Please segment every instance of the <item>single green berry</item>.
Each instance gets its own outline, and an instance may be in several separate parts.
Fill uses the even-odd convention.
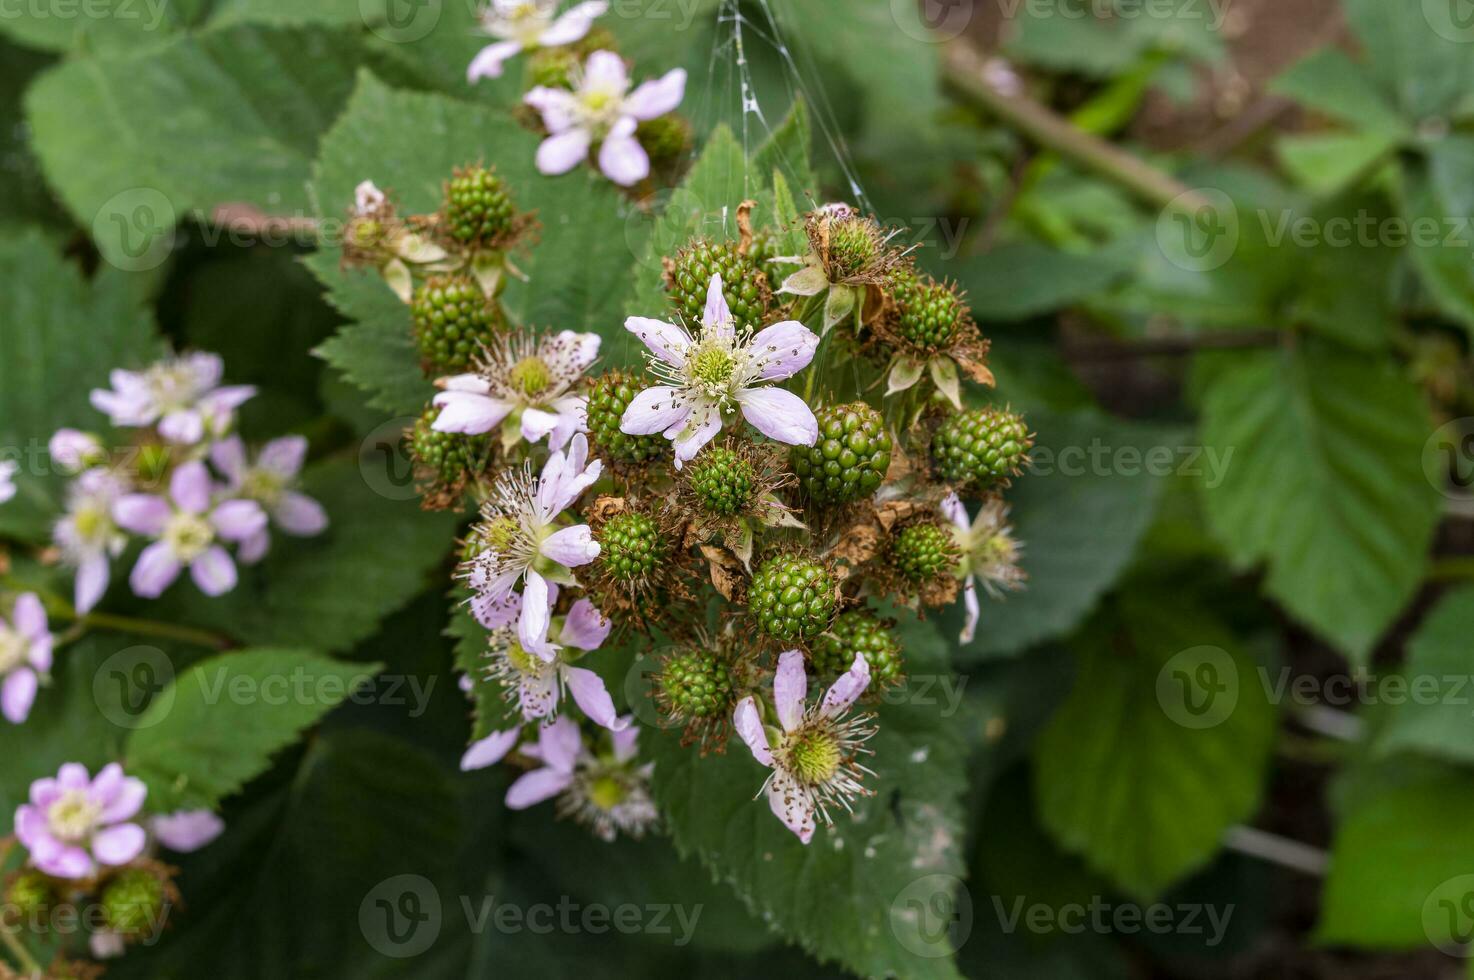
[[[813,447],[797,446],[790,451],[790,464],[805,491],[813,501],[829,504],[847,503],[873,494],[881,484],[890,465],[893,444],[879,412],[862,402],[822,408],[817,414],[819,437]]]
[[[489,168],[476,166],[458,172],[445,186],[445,218],[450,234],[456,241],[469,245],[491,246],[505,241],[516,231],[516,210],[503,181]]]
[[[129,867],[122,870],[105,885],[99,899],[103,920],[109,930],[128,938],[153,934],[161,924],[170,898],[168,882],[152,869],[139,867]]]
[[[1018,414],[1002,409],[982,408],[949,417],[939,428],[932,439],[932,452],[942,476],[947,480],[987,488],[1019,473],[1033,444],[1025,422]]]
[[[891,542],[891,560],[901,577],[912,584],[920,584],[955,570],[959,560],[958,548],[950,531],[937,524],[919,523],[904,528]]]
[[[734,686],[729,668],[713,651],[694,649],[675,652],[664,661],[657,681],[660,701],[673,719],[725,719],[733,708]]]
[[[922,348],[936,349],[945,347],[955,339],[967,319],[967,312],[961,299],[955,290],[911,269],[905,269],[893,276],[890,282],[891,293],[897,308],[896,332],[908,342]]]
[[[6,922],[25,922],[29,924],[43,924],[48,921],[49,913],[58,900],[54,881],[42,872],[32,869],[25,869],[16,873],[6,889],[4,913]]]
[[[726,517],[734,516],[744,511],[751,503],[759,485],[759,478],[752,461],[738,451],[724,446],[715,446],[703,451],[687,469],[690,486],[701,507],[708,512]]]
[[[871,218],[854,216],[841,218],[831,223],[829,230],[829,242],[828,261],[831,281],[840,281],[859,274],[880,256],[884,245],[884,233]]]
[[[720,274],[723,284],[723,293],[738,330],[759,330],[763,324],[772,296],[767,277],[750,256],[739,252],[736,242],[718,243],[697,239],[683,249],[669,262],[666,274],[666,288],[678,313],[691,325],[700,324],[705,307],[709,284],[714,274]]]
[[[614,461],[638,463],[651,459],[660,454],[668,443],[659,435],[634,436],[624,433],[620,427],[623,415],[628,406],[641,389],[632,378],[619,371],[609,371],[593,381],[589,392],[586,414],[590,440],[598,450]]]
[[[770,229],[761,229],[754,232],[752,240],[749,245],[747,254],[759,268],[766,272],[769,262],[780,254],[781,241],[777,233]]]
[[[828,628],[835,614],[837,585],[834,578],[821,562],[798,555],[779,555],[764,561],[753,576],[749,592],[749,607],[761,632],[777,639],[788,641],[815,637]]]
[[[434,277],[416,291],[411,305],[415,338],[422,361],[429,369],[444,373],[463,373],[471,369],[483,345],[489,345],[504,327],[499,308],[487,300],[479,285],[470,276]]]
[[[431,427],[441,410],[431,405],[413,425],[410,441],[410,451],[416,463],[433,473],[438,481],[451,485],[481,472],[491,452],[492,444],[490,434],[472,435],[436,431]]]
[[[690,128],[683,118],[674,114],[668,114],[638,123],[635,135],[637,140],[646,151],[654,168],[658,168],[670,165],[681,158],[690,144]]]
[[[872,685],[879,686],[893,684],[901,679],[904,667],[901,646],[891,629],[866,610],[853,610],[840,615],[828,632],[813,641],[811,655],[815,669],[822,676],[835,677],[849,670],[857,655],[863,655],[871,671]]]
[[[606,571],[616,580],[634,582],[650,574],[664,558],[665,549],[657,526],[651,517],[636,511],[625,511],[611,518],[599,531],[598,540],[600,547],[599,560]]]

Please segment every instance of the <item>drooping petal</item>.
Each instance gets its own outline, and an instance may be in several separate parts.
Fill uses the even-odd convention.
[[[557,18],[538,38],[538,44],[549,47],[567,45],[582,39],[588,32],[594,19],[604,14],[608,8],[608,3],[603,0],[589,0],[576,5]]]
[[[568,172],[580,163],[587,155],[591,140],[589,132],[583,129],[571,128],[544,139],[537,149],[535,160],[538,171],[546,175],[558,175]]]
[[[24,666],[11,671],[0,685],[0,711],[11,724],[21,724],[26,720],[33,704],[39,687],[39,680],[35,670]]]
[[[657,79],[646,81],[629,93],[624,104],[624,110],[637,119],[648,120],[668,113],[678,108],[684,96],[687,77],[685,69],[676,68]]]
[[[635,335],[657,358],[677,368],[684,367],[688,351],[692,344],[691,338],[682,327],[666,321],[643,317],[631,316],[625,320],[625,329]]]
[[[589,525],[576,525],[559,530],[545,539],[540,546],[539,550],[541,554],[564,566],[571,568],[582,566],[596,559],[600,552],[600,544],[593,540]]]
[[[753,337],[748,347],[756,380],[768,381],[786,379],[809,365],[819,344],[819,337],[797,320],[777,323],[763,329]]]
[[[940,508],[944,516],[961,532],[965,535],[970,531],[971,523],[964,504],[955,492],[951,492],[941,501]]]
[[[572,772],[562,772],[548,767],[529,771],[518,778],[509,788],[505,798],[505,804],[509,809],[518,810],[525,809],[551,798],[564,790],[571,784],[573,777]]]
[[[186,462],[176,469],[170,480],[170,497],[179,509],[191,514],[204,514],[209,508],[212,485],[208,470],[203,462],[199,461]]]
[[[623,724],[624,728],[612,732],[610,737],[613,756],[617,762],[626,762],[636,758],[639,728],[633,724],[633,715],[627,715],[620,718],[619,722]]]
[[[807,691],[807,681],[803,653],[798,650],[790,650],[780,655],[773,683],[774,706],[780,723],[785,731],[791,732],[801,723]]]
[[[264,529],[240,542],[237,547],[237,557],[243,564],[252,565],[259,563],[267,554],[270,548],[270,534],[268,530]]]
[[[95,865],[90,855],[79,846],[67,845],[53,851],[42,858],[34,848],[31,852],[32,857],[40,870],[55,877],[70,879],[79,879],[91,877],[95,869]]]
[[[110,563],[104,554],[95,554],[84,559],[78,567],[74,588],[74,602],[78,613],[86,613],[96,606],[105,593],[110,579]]]
[[[974,577],[969,575],[964,585],[965,623],[959,635],[959,641],[964,644],[969,643],[974,639],[976,627],[980,619],[980,605]]]
[[[563,716],[539,728],[537,745],[539,755],[546,765],[560,771],[570,772],[574,769],[582,748],[582,738],[577,721],[567,716]]]
[[[734,712],[734,727],[747,745],[755,758],[764,765],[771,767],[773,763],[770,745],[762,725],[753,696],[747,696],[739,703]]]
[[[200,849],[219,837],[225,828],[225,822],[211,810],[198,809],[156,816],[149,822],[150,829],[158,842],[168,849],[181,853],[189,853]]]
[[[24,592],[16,598],[12,613],[12,626],[22,635],[31,640],[42,638],[48,634],[48,620],[44,607],[36,594],[32,592]]]
[[[257,459],[258,466],[282,477],[293,477],[302,469],[308,448],[308,440],[300,434],[278,438],[270,441],[261,449]]]
[[[588,718],[602,727],[613,730],[618,730],[628,725],[628,720],[619,717],[602,678],[591,670],[573,667],[563,667],[562,674],[574,701]]]
[[[189,564],[191,577],[199,589],[207,595],[218,596],[230,591],[236,586],[238,579],[235,563],[223,547],[216,545],[209,548]]]
[[[694,458],[700,450],[720,432],[723,423],[720,410],[714,405],[703,405],[694,410],[683,426],[667,430],[666,435],[673,438],[674,458],[676,470],[682,469],[684,462]]]
[[[328,515],[320,503],[312,498],[295,491],[285,491],[278,502],[271,515],[279,527],[289,534],[305,537],[320,534],[326,529],[329,523]]]
[[[132,861],[142,853],[146,843],[146,834],[141,826],[131,823],[125,823],[105,828],[93,835],[91,848],[94,856],[103,864],[114,866],[126,864]]]
[[[633,435],[648,435],[662,432],[685,421],[691,413],[691,404],[683,393],[670,386],[654,386],[638,393],[627,406],[621,418],[620,427],[622,432]]]
[[[768,798],[772,812],[806,845],[810,842],[816,828],[814,804],[810,798],[801,791],[791,776],[782,770],[776,770],[768,786]]]
[[[495,731],[484,738],[471,744],[460,759],[460,770],[465,771],[472,771],[486,768],[500,761],[516,744],[520,736],[520,729],[515,728],[505,731]]]
[[[537,442],[554,430],[558,426],[559,418],[556,414],[533,408],[528,408],[523,411],[520,425],[522,437],[531,443]]]
[[[560,400],[554,404],[558,411],[558,420],[549,435],[548,441],[549,449],[555,451],[564,447],[575,434],[587,431],[586,410],[587,396],[571,396]]]
[[[606,137],[599,150],[598,161],[600,171],[613,182],[623,187],[633,186],[650,174],[650,163],[648,154],[633,134],[634,121],[629,119],[629,132],[620,133],[621,127],[617,126]]]
[[[143,598],[157,598],[179,576],[181,565],[166,542],[158,541],[146,546],[140,554],[129,576],[129,583],[135,594]]]
[[[255,500],[235,499],[222,502],[211,512],[209,520],[219,537],[228,541],[236,542],[248,539],[266,528],[267,524],[267,515]]]
[[[569,611],[565,618],[559,639],[563,644],[587,651],[595,650],[601,646],[612,630],[612,621],[598,610],[591,601],[585,598],[577,601]]]
[[[172,508],[164,498],[148,494],[127,494],[115,501],[111,510],[113,519],[118,526],[131,533],[148,536],[157,536],[162,533],[172,514]]]
[[[746,420],[768,438],[790,445],[812,446],[818,439],[818,423],[812,411],[800,397],[784,389],[773,387],[762,387],[743,390],[736,397]]]
[[[522,50],[522,45],[514,40],[503,40],[491,44],[481,49],[470,62],[467,71],[467,82],[473,84],[483,78],[497,78],[502,75],[504,62]]]
[[[868,686],[870,681],[870,669],[868,663],[862,654],[857,653],[849,670],[835,681],[827,691],[821,703],[821,712],[832,717],[840,714],[847,710]]]
[[[433,404],[442,409],[431,426],[434,431],[477,435],[486,433],[500,425],[513,408],[514,404],[471,392],[454,390],[441,392],[433,397]]]
[[[518,622],[518,640],[525,650],[538,656],[546,662],[551,661],[556,653],[557,647],[548,643],[547,636],[550,623],[551,603],[547,581],[538,573],[530,568],[527,572]]]

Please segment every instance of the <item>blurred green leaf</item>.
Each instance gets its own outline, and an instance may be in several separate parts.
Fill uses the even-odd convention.
[[[1386,720],[1377,734],[1374,747],[1379,756],[1407,750],[1443,758],[1453,762],[1474,763],[1474,662],[1469,641],[1474,634],[1474,587],[1464,587],[1444,597],[1408,643],[1408,655],[1401,679],[1405,685],[1405,695],[1388,694],[1389,700],[1397,696],[1397,703],[1388,705]],[[1379,685],[1384,685],[1391,677],[1378,678]]]

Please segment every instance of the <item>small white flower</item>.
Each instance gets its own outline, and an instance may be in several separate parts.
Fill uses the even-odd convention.
[[[523,101],[538,110],[550,135],[538,148],[535,161],[540,172],[551,175],[566,173],[584,159],[592,145],[599,143],[598,166],[609,179],[622,186],[630,186],[647,177],[650,167],[648,156],[634,135],[639,122],[673,112],[684,96],[686,77],[685,69],[674,69],[658,79],[647,81],[629,92],[631,82],[622,59],[614,52],[600,50],[590,54],[581,73],[576,73],[574,91],[538,86],[527,93]]]
[[[587,652],[598,648],[608,636],[613,624],[598,611],[588,599],[580,599],[560,621],[554,623],[556,640],[552,642],[545,636],[531,647],[522,644],[511,628],[494,630],[489,639],[487,676],[500,684],[507,699],[516,701],[524,719],[528,721],[551,718],[557,713],[563,690],[567,689],[582,712],[601,727],[617,730],[624,727],[617,717],[612,699],[602,679],[595,671],[573,665],[580,653],[570,653],[565,649]],[[556,595],[555,585],[550,591],[550,599]]]
[[[364,216],[371,214],[381,208],[386,202],[386,196],[372,180],[363,180],[355,189],[355,215]]]
[[[254,386],[220,386],[224,364],[218,354],[192,353],[161,361],[140,372],[115,369],[110,376],[112,389],[94,389],[90,395],[92,406],[108,414],[112,425],[127,427],[150,426],[157,422],[160,435],[170,442],[189,445],[197,443],[207,436],[213,438],[225,435],[233,422],[235,409],[256,393]]]
[[[37,693],[41,679],[47,675],[51,667],[53,640],[44,608],[36,594],[27,592],[16,599],[9,621],[0,617],[0,712],[11,724],[22,724],[28,716]]]
[[[110,560],[122,553],[128,537],[112,518],[112,508],[117,501],[131,490],[128,480],[120,474],[104,468],[94,468],[81,474],[68,486],[66,511],[53,527],[53,540],[61,552],[63,563],[76,570],[74,589],[74,604],[79,613],[89,612],[105,594],[110,578]]]
[[[941,503],[942,513],[953,525],[953,533],[963,556],[956,573],[964,580],[965,624],[959,635],[960,642],[968,643],[973,640],[980,615],[980,605],[976,587],[976,578],[981,576],[985,589],[995,598],[1022,587],[1025,575],[1017,564],[1022,545],[1013,538],[1012,529],[1007,520],[1008,506],[1000,496],[987,498],[975,519],[970,522],[965,507],[956,493],[951,493]]]
[[[820,339],[799,321],[785,321],[766,327],[755,335],[737,331],[722,291],[721,275],[712,275],[699,335],[693,338],[684,327],[669,322],[630,316],[624,326],[649,348],[652,371],[668,383],[646,389],[633,399],[622,416],[621,431],[644,436],[660,432],[673,442],[678,469],[722,430],[723,415],[740,410],[747,421],[769,438],[791,445],[813,445],[818,437],[818,421],[803,400],[791,392],[762,383],[789,378],[811,362]]]
[[[561,450],[575,433],[584,430],[587,397],[574,392],[584,373],[596,360],[601,342],[598,334],[565,331],[537,339],[519,334],[486,349],[474,372],[441,379],[436,384],[445,389],[432,400],[441,410],[431,427],[436,431],[480,435],[502,425],[504,445],[514,444],[518,435],[532,443],[548,437],[550,450]]]
[[[106,459],[106,451],[98,437],[92,434],[69,428],[63,428],[56,431],[48,442],[48,452],[54,464],[65,473],[74,474],[101,463]]]
[[[294,489],[307,452],[308,440],[301,436],[288,436],[269,441],[251,460],[240,438],[233,436],[213,444],[210,451],[210,460],[225,480],[224,495],[256,501],[267,514],[273,524],[289,535],[301,537],[315,536],[325,531],[330,520],[320,503]],[[241,542],[239,552],[242,561],[250,565],[264,558],[270,546],[270,532],[264,525],[257,533]]]
[[[500,40],[482,49],[470,63],[467,74],[468,82],[473,83],[484,77],[501,77],[504,62],[522,51],[572,44],[586,35],[595,19],[607,12],[608,4],[602,0],[591,0],[576,5],[560,16],[555,14],[559,0],[493,0],[480,14],[481,27],[485,33]]]
[[[19,463],[13,460],[0,461],[0,503],[7,502],[17,494],[17,487],[13,479],[19,468]]]

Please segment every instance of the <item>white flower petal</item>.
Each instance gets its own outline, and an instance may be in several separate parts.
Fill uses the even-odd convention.
[[[683,328],[670,322],[648,318],[631,316],[625,320],[625,329],[635,335],[657,358],[674,367],[684,367],[688,351],[692,345],[692,340]]]
[[[733,726],[747,745],[755,758],[764,765],[771,767],[773,762],[770,746],[759,716],[753,697],[747,696],[739,703],[734,712]]]
[[[620,426],[622,432],[633,435],[649,435],[661,432],[680,424],[691,414],[692,408],[687,398],[677,389],[666,386],[655,386],[639,392],[624,411]]]
[[[679,106],[684,96],[687,74],[684,69],[675,68],[658,79],[647,81],[636,87],[626,98],[624,110],[637,119],[647,120],[669,113]]]
[[[611,132],[601,145],[598,156],[599,170],[613,182],[624,187],[632,186],[649,175],[650,163],[647,153],[638,141],[632,136],[632,129],[630,134],[621,135]]]
[[[746,419],[765,436],[788,445],[812,446],[818,439],[818,424],[814,414],[800,397],[781,388],[764,387],[747,389],[738,393],[737,400]]]
[[[570,171],[586,157],[591,141],[588,131],[581,129],[568,129],[563,132],[548,137],[540,144],[536,153],[535,161],[538,171],[546,175],[559,175]]]
[[[788,320],[768,326],[754,336],[747,347],[753,359],[752,366],[756,372],[755,379],[767,381],[786,379],[809,365],[819,344],[819,337],[798,321]]]
[[[509,415],[514,406],[508,402],[504,402],[482,395],[457,390],[441,392],[434,397],[433,403],[442,409],[431,426],[434,431],[477,435],[492,431]]]
[[[505,40],[493,43],[481,49],[473,59],[467,69],[467,82],[473,84],[483,78],[497,78],[502,75],[504,62],[522,50],[522,45],[514,40]]]

